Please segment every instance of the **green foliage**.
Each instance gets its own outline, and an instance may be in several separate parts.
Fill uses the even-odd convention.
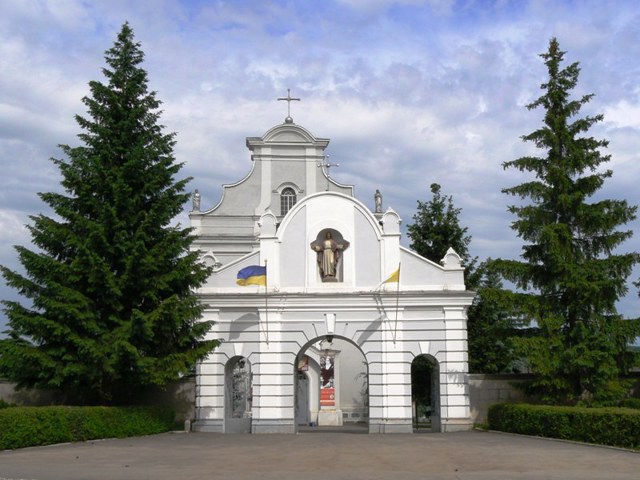
[[[530,435],[540,436],[637,449],[640,448],[640,411],[626,408],[595,408],[550,406],[518,404],[497,404],[490,407],[488,413],[489,427],[494,430]]]
[[[28,307],[13,301],[3,301],[9,321],[8,338],[0,343],[0,374],[21,386],[61,390],[69,402],[92,403],[135,403],[136,389],[151,385],[161,386],[178,378],[217,345],[217,341],[203,340],[211,324],[199,321],[202,309],[192,291],[203,284],[210,272],[189,249],[192,239],[189,229],[170,225],[190,196],[184,190],[189,179],[175,180],[182,166],[173,159],[174,134],[165,134],[158,122],[160,101],[147,88],[147,72],[139,67],[144,55],[128,24],[124,24],[113,47],[104,54],[107,65],[102,71],[108,82],[90,81],[91,96],[83,98],[90,117],[75,117],[83,132],[79,136],[83,146],[61,146],[68,160],[53,159],[60,171],[65,193],[43,193],[39,196],[55,213],[55,217],[34,214],[29,229],[37,251],[16,247],[26,276],[0,266],[7,283],[32,302]]]
[[[490,259],[479,266],[478,270],[480,278],[475,299],[468,311],[468,320],[467,324],[468,338],[469,371],[473,373],[485,373],[489,374],[504,373],[517,373],[519,369],[517,363],[518,358],[515,350],[514,339],[518,334],[522,334],[525,330],[518,330],[512,313],[514,309],[509,303],[509,298],[505,293],[502,281],[497,272],[486,267],[491,261]]]
[[[175,424],[175,412],[169,407],[57,407],[16,407],[0,411],[0,450],[58,443],[82,441],[101,438],[119,438],[160,433],[172,430]]]
[[[4,401],[6,400],[0,399],[0,409],[8,408],[14,406]]]
[[[463,263],[467,269],[467,277],[466,282],[468,286],[475,285],[473,274],[477,259],[471,259],[468,248],[472,238],[467,234],[468,228],[460,226],[459,221],[460,209],[454,207],[452,196],[442,196],[440,184],[431,184],[432,199],[428,202],[417,201],[417,211],[412,218],[415,223],[407,226],[408,235],[411,240],[410,248],[422,256],[438,264],[449,248],[453,248],[462,259]]]
[[[519,295],[518,316],[536,328],[539,334],[517,340],[517,348],[526,356],[533,371],[538,374],[537,388],[551,401],[571,402],[596,400],[629,366],[631,359],[626,347],[640,331],[638,322],[625,321],[618,315],[615,303],[626,291],[626,281],[639,257],[637,253],[618,253],[618,248],[633,232],[617,229],[636,218],[636,209],[623,200],[590,200],[612,173],[600,167],[611,158],[601,153],[609,142],[582,135],[603,119],[602,115],[576,118],[582,106],[590,101],[594,95],[585,95],[577,100],[570,99],[570,92],[577,84],[579,69],[577,62],[561,69],[564,55],[556,40],[551,39],[547,53],[541,55],[548,69],[549,80],[542,85],[543,95],[529,105],[528,109],[543,108],[545,113],[543,126],[522,138],[544,152],[542,157],[528,156],[504,163],[503,167],[531,173],[535,179],[503,191],[522,200],[508,208],[517,218],[511,226],[524,241],[522,260],[495,260],[493,266],[504,278],[514,283],[523,293]]]

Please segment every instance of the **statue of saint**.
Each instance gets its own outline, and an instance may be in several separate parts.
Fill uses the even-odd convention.
[[[377,188],[374,196],[375,204],[375,213],[382,213],[382,195],[378,189]]]
[[[344,242],[344,244],[338,244],[332,237],[331,232],[327,232],[324,239],[321,241],[316,241],[311,244],[311,248],[317,252],[317,261],[321,277],[325,280],[336,281],[337,279],[337,266],[341,256],[341,252],[348,247],[348,242]]]
[[[193,195],[193,211],[200,211],[201,197],[200,193],[199,193],[198,189],[196,189]]]

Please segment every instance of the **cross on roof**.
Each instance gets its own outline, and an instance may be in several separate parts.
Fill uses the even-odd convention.
[[[293,123],[293,120],[290,113],[290,105],[291,101],[302,101],[300,100],[302,99],[298,98],[291,97],[290,93],[290,89],[288,87],[287,92],[287,97],[280,97],[276,99],[279,101],[287,101],[288,105],[288,114],[285,120],[285,123]]]
[[[332,164],[328,162],[329,154],[327,154],[323,156],[323,160],[322,161],[317,163],[317,167],[320,168],[324,169],[326,173],[327,182],[327,186],[326,190],[328,191],[329,190],[330,182],[329,169],[332,167],[337,167],[341,166],[337,163]]]

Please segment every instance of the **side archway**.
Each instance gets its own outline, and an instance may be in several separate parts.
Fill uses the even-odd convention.
[[[440,418],[439,365],[437,360],[432,355],[421,354],[414,358],[411,365],[411,387],[413,427],[415,431],[431,431],[436,432],[440,431]]]
[[[247,358],[240,356],[234,356],[226,363],[225,368],[225,433],[251,433],[252,408],[252,379],[251,364]]]

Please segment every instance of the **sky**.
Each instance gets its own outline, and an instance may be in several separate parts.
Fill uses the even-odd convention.
[[[611,177],[598,194],[598,198],[626,199],[632,206],[640,203],[637,183],[640,172],[640,5],[636,0],[324,0],[320,1],[98,0],[0,0],[0,251],[0,264],[22,272],[13,245],[30,246],[29,215],[51,212],[36,193],[60,190],[61,176],[49,158],[63,158],[59,144],[79,145],[76,115],[87,115],[82,98],[89,94],[89,81],[103,81],[104,51],[111,47],[123,23],[128,21],[144,53],[150,86],[163,103],[161,121],[166,133],[176,132],[175,158],[184,165],[180,175],[194,177],[188,188],[201,191],[203,210],[218,204],[223,185],[243,179],[252,166],[244,138],[259,136],[285,119],[286,103],[275,100],[290,93],[302,100],[291,104],[292,119],[318,137],[328,138],[332,177],[340,183],[355,185],[355,196],[373,209],[375,189],[381,189],[384,205],[400,213],[405,229],[416,212],[417,200],[429,201],[431,183],[438,183],[461,211],[460,221],[472,238],[470,253],[481,258],[519,258],[523,243],[509,227],[514,218],[506,209],[514,200],[501,190],[533,178],[501,165],[526,154],[544,154],[520,138],[542,126],[543,111],[525,108],[539,96],[548,71],[539,55],[547,50],[550,39],[555,36],[566,53],[564,65],[580,61],[581,73],[574,97],[595,93],[580,115],[605,114],[588,134],[609,141]],[[638,290],[630,284],[629,294],[619,302],[619,310],[628,317],[640,317]],[[0,299],[15,300],[21,298],[0,279]],[[640,251],[640,234],[622,245],[620,252]],[[5,329],[6,316],[0,312],[0,331]],[[635,221],[626,227],[637,232],[640,222]],[[176,221],[188,224],[186,210]],[[636,269],[630,281],[640,278],[640,269]]]

